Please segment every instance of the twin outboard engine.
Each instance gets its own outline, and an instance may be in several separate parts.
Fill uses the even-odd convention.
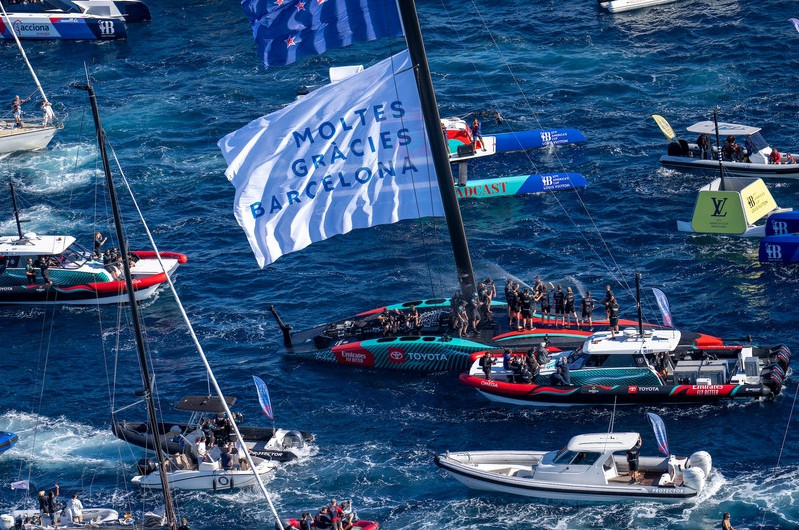
[[[683,473],[683,482],[684,486],[697,491],[702,491],[712,468],[712,460],[710,455],[704,451],[699,451],[692,454],[689,458]]]
[[[299,431],[290,431],[285,433],[282,440],[282,445],[281,443],[283,449],[294,448],[298,449],[303,448],[305,444],[304,439],[302,435]]]

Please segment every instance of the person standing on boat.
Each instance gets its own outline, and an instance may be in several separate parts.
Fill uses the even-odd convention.
[[[46,256],[40,256],[38,260],[38,264],[40,271],[40,273],[46,285],[52,285],[49,273],[50,261],[50,257]]]
[[[553,295],[553,299],[555,307],[555,328],[559,327],[559,324],[565,326],[565,293],[563,293],[561,285],[558,285],[556,291]]]
[[[32,258],[27,258],[26,273],[27,282],[30,286],[36,284],[36,269],[33,263]]]
[[[578,327],[581,328],[584,326],[587,318],[588,323],[589,331],[593,331],[592,316],[592,312],[594,308],[595,302],[591,295],[590,291],[587,291],[585,297],[582,298],[581,303],[581,320]]]
[[[578,322],[577,314],[575,308],[575,296],[571,288],[572,287],[567,287],[565,302],[565,313],[567,321],[569,326],[571,325],[571,319],[573,315],[575,324],[577,326]]]
[[[616,334],[619,330],[618,322],[619,316],[619,305],[614,296],[610,301],[608,306],[609,318],[609,328],[611,332],[611,338],[615,338]]]
[[[82,512],[84,508],[81,501],[77,497],[77,493],[73,493],[70,500],[67,503],[67,507],[71,513],[72,522],[83,523],[83,516]]]
[[[24,126],[22,116],[22,110],[21,105],[26,102],[30,101],[30,98],[25,99],[21,99],[17,94],[11,104],[11,106],[15,121],[15,127],[20,128]]]
[[[107,238],[103,238],[102,234],[100,232],[96,232],[94,237],[93,250],[93,257],[96,259],[101,259],[103,254],[101,247],[107,240]]]
[[[710,150],[710,136],[706,133],[702,133],[697,139],[697,145],[700,151],[700,158],[704,160],[710,158],[709,154]]]
[[[486,151],[485,145],[483,139],[481,132],[481,124],[476,116],[473,120],[471,127],[472,136],[472,140],[476,149],[478,140],[479,140],[482,151]]]
[[[46,511],[50,517],[51,523],[54,527],[57,526],[56,513],[58,507],[56,499],[57,499],[60,493],[60,489],[57,481],[54,485],[54,490],[50,490],[47,495],[46,502]]]
[[[456,313],[455,326],[458,333],[458,337],[461,339],[468,329],[469,321],[466,308],[467,304],[464,300],[461,304]]]
[[[542,282],[540,285],[539,296],[541,304],[541,310],[542,326],[544,326],[551,322],[551,315],[550,292],[554,289],[554,285],[552,282],[548,282],[549,288]]]
[[[329,514],[332,525],[333,530],[342,530],[342,521],[341,523],[342,512],[341,508],[337,503],[336,499],[332,499],[329,508]]]
[[[489,380],[490,378],[491,368],[494,362],[494,360],[490,353],[487,351],[480,359],[480,366],[481,366],[486,379]]]
[[[504,290],[506,301],[506,305],[508,317],[508,324],[509,328],[512,328],[512,323],[514,318],[513,311],[514,304],[513,303],[513,299],[514,295],[513,290],[513,283],[511,279],[508,279],[505,286]]]
[[[627,455],[626,456],[629,468],[630,479],[630,483],[637,483],[638,481],[639,460],[641,444],[642,443],[640,435],[635,445],[627,451]]]
[[[532,298],[528,289],[525,288],[520,294],[521,318],[521,329],[532,329],[533,325]]]

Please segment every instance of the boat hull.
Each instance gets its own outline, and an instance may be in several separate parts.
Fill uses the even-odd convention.
[[[25,127],[13,129],[0,129],[0,154],[10,153],[22,151],[29,151],[38,150],[46,148],[54,136],[58,128],[54,126],[42,127],[44,126],[25,126]]]
[[[245,471],[241,470],[224,471],[219,469],[197,469],[195,470],[184,470],[172,471],[167,473],[169,488],[176,490],[228,491],[240,488],[257,486],[258,482],[252,470]],[[144,488],[158,490],[163,489],[160,476],[157,470],[145,475],[134,476],[131,482]],[[278,463],[263,460],[257,464],[256,473],[263,479],[276,467]]]
[[[124,20],[120,18],[112,18],[100,17],[71,13],[56,12],[50,13],[20,13],[9,12],[7,18],[0,19],[0,37],[7,39],[14,39],[13,34],[5,22],[9,19],[17,35],[22,40],[111,40],[127,38],[126,27]]]
[[[464,185],[459,185],[455,188],[457,199],[488,198],[528,194],[535,194],[554,191],[562,191],[587,187],[588,183],[584,176],[576,173],[551,173],[547,174],[539,174],[471,180]]]
[[[9,449],[16,445],[18,441],[18,435],[12,432],[0,432],[0,453],[4,452]]]
[[[722,161],[721,165],[725,174],[736,176],[748,177],[794,179],[799,178],[799,164],[769,164]],[[720,166],[720,161],[695,158],[684,156],[665,155],[660,158],[660,162],[663,166],[675,169],[718,173]],[[795,158],[799,156],[794,154]]]
[[[657,485],[629,484],[629,477],[602,484],[584,484],[573,482],[555,482],[534,479],[530,470],[539,464],[547,451],[471,451],[467,453],[449,453],[435,456],[435,464],[471,489],[550,500],[589,503],[637,500],[655,500],[663,502],[680,502],[696,497],[699,493],[691,488],[676,486],[663,487]],[[658,475],[667,470],[662,457],[642,457],[640,461],[642,473],[650,472]]]
[[[606,9],[613,13],[623,12],[638,9],[675,2],[676,0],[612,0],[608,1],[604,1],[599,4]]]

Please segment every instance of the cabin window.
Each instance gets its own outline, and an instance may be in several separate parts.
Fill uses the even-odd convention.
[[[606,361],[610,356],[606,354],[604,355],[590,355],[587,360],[585,364],[586,367],[598,367],[603,366]]]
[[[405,342],[414,341],[418,341],[419,339],[419,337],[408,336],[404,336],[399,338],[400,341]]]
[[[608,368],[630,367],[639,366],[645,366],[645,359],[641,356],[625,355],[608,355],[608,357],[602,365],[603,367]],[[640,357],[641,360],[643,360],[644,364],[642,365],[637,364],[635,357]]]
[[[579,452],[572,461],[570,465],[583,465],[590,466],[594,464],[598,460],[602,453],[588,452]]]
[[[609,471],[613,469],[614,468],[614,464],[615,462],[613,457],[611,454],[603,464],[603,468],[605,471]]]
[[[576,453],[565,448],[562,448],[553,460],[553,464],[569,464],[573,460],[576,455]]]

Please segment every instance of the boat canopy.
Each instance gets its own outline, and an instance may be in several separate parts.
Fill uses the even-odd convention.
[[[75,238],[71,236],[38,236],[33,233],[26,233],[22,239],[17,236],[4,236],[0,237],[0,254],[7,256],[29,256],[52,255],[60,255],[71,245],[75,242]]]
[[[636,328],[626,328],[612,337],[610,332],[606,331],[597,332],[586,339],[582,347],[583,351],[592,354],[615,355],[628,355],[638,353],[654,354],[661,351],[668,352],[673,351],[680,344],[681,332],[675,329],[646,329],[642,338]]]
[[[741,135],[748,136],[756,133],[760,131],[760,128],[743,125],[720,122],[718,124],[718,132],[720,136],[734,135]],[[716,135],[716,124],[712,121],[701,121],[687,128],[688,132],[699,134],[705,133],[711,135]]]
[[[213,413],[226,412],[219,397],[217,396],[191,395],[183,397],[175,407],[178,410],[184,410],[208,413]],[[233,406],[237,398],[230,396],[225,396],[225,400],[229,408]]]
[[[596,433],[579,435],[572,438],[567,445],[567,450],[575,452],[586,452],[603,453],[621,451],[625,451],[635,446],[639,438],[639,433],[633,432],[625,432],[623,433]]]

